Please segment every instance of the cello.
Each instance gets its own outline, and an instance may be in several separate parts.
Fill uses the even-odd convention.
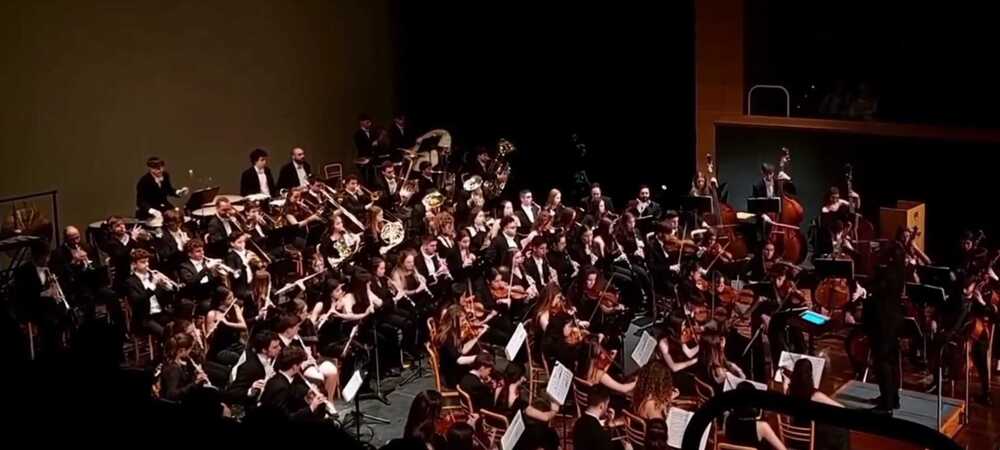
[[[800,202],[785,188],[786,181],[776,180],[781,202],[781,208],[780,212],[771,223],[772,229],[769,233],[778,253],[783,260],[799,265],[805,260],[807,249],[806,239],[800,228],[800,226],[804,219],[804,209]],[[779,174],[783,172],[791,160],[790,151],[786,146],[781,148],[782,153],[778,166]]]

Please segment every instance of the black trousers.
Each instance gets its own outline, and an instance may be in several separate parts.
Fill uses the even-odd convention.
[[[870,334],[873,365],[881,396],[880,408],[895,409],[899,407],[900,355],[898,332],[898,327],[894,330],[880,330],[883,332],[875,332]]]

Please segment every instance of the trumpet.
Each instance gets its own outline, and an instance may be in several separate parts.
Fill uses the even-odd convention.
[[[228,266],[223,263],[221,259],[211,258],[206,257],[205,259],[207,263],[214,265],[216,269],[222,270],[230,275],[234,275],[240,272],[239,271]]]
[[[150,272],[157,280],[161,280],[167,285],[170,290],[176,290],[180,288],[180,284],[172,280],[164,274],[156,270],[151,269]]]

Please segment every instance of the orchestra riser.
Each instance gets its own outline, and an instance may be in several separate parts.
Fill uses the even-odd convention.
[[[894,411],[893,417],[927,426],[932,429],[938,429],[941,433],[953,438],[957,435],[962,428],[962,416],[966,406],[963,400],[947,397],[942,398],[941,428],[937,427],[937,395],[902,389],[900,393],[900,409]],[[877,384],[860,382],[856,380],[852,380],[840,387],[832,398],[842,403],[848,408],[869,409],[873,406],[872,400],[879,396],[879,388]]]

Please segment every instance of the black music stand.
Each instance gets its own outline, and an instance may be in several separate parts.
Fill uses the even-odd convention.
[[[777,197],[747,197],[747,211],[756,215],[761,215],[769,213],[779,214],[781,210],[781,199]]]
[[[713,210],[713,199],[709,196],[696,196],[684,196],[680,198],[680,207],[681,211],[696,212],[699,216],[706,213],[711,213]]]
[[[212,203],[215,198],[219,193],[221,188],[217,186],[196,190],[191,193],[188,200],[185,205],[185,210],[192,211],[204,207],[204,205]]]
[[[938,287],[942,287],[951,286],[954,282],[956,277],[951,269],[947,267],[924,265],[916,267],[917,275],[924,285]]]

